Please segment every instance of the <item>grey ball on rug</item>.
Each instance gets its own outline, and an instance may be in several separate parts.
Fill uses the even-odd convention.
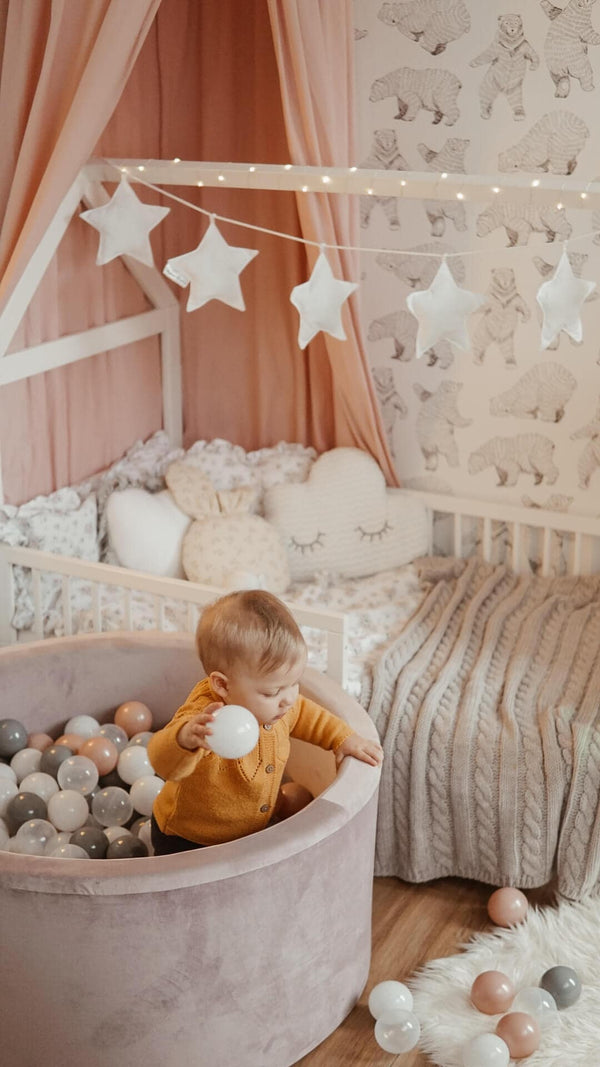
[[[459,955],[430,961],[406,981],[414,996],[414,1011],[421,1024],[420,1048],[439,1067],[463,1067],[462,1049],[469,1040],[483,1032],[493,1032],[501,1015],[490,1016],[480,1013],[470,1003],[472,981],[484,970],[500,970],[511,979],[517,992],[527,986],[538,986],[544,971],[561,963],[576,970],[583,986],[581,996],[574,1005],[556,1013],[553,1022],[543,1029],[538,1050],[519,1063],[532,1067],[598,1067],[600,1059],[600,896],[577,902],[561,902],[556,908],[530,909],[526,921],[508,929],[494,928],[492,932],[475,935]]]

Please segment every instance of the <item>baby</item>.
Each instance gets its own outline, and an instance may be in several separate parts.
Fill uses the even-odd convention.
[[[165,785],[153,805],[152,838],[155,854],[165,854],[233,840],[265,828],[275,814],[282,778],[290,750],[290,735],[334,752],[337,765],[347,755],[377,766],[383,757],[379,743],[358,736],[344,721],[298,693],[307,658],[306,644],[292,614],[278,598],[263,590],[246,590],[225,595],[202,612],[196,635],[197,651],[208,676],[198,683],[168,725],[152,737],[147,750],[156,774],[165,779]],[[248,755],[236,760],[222,758],[210,750],[207,740],[215,713],[225,704],[243,705],[256,717],[260,728],[258,744]]]

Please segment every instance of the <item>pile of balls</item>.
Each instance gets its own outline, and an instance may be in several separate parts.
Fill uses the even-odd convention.
[[[67,720],[62,735],[54,739],[46,733],[28,734],[26,727],[16,719],[0,719],[0,850],[30,855],[88,859],[143,857],[151,854],[150,819],[154,800],[165,782],[155,775],[145,748],[152,734],[152,713],[144,703],[133,700],[120,705],[115,712],[113,722],[102,725],[92,716],[81,714]]]
[[[482,1032],[466,1043],[462,1050],[462,1067],[508,1067],[510,1059],[518,1060],[526,1058],[538,1049],[542,1030],[554,1021],[557,1012],[574,1004],[581,994],[581,983],[575,969],[558,964],[541,975],[539,986],[524,987],[517,992],[510,978],[500,971],[492,970],[480,973],[471,985],[470,1002],[477,1010],[488,1015],[502,1014],[494,1032]],[[420,1036],[420,1023],[413,1011],[413,999],[410,990],[400,982],[384,981],[375,986],[369,996],[368,1007],[375,1020],[375,1038],[382,1049],[396,1054],[408,1051],[417,1046]],[[488,902],[488,913],[495,925],[507,927],[522,921],[526,917],[528,906],[527,897],[517,889],[507,887],[495,890]]]

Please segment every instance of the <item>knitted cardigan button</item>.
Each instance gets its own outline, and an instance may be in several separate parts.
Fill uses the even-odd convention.
[[[274,772],[275,768],[273,764],[268,764],[265,768],[266,773],[270,773]]]
[[[264,725],[264,729],[267,730],[271,730],[273,725],[272,723],[265,723]]]
[[[260,812],[265,813],[269,811],[269,805],[267,804],[263,804],[260,808]]]

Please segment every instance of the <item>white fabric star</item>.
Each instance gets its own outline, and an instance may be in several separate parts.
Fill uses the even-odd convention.
[[[299,347],[303,350],[319,331],[324,331],[341,340],[346,340],[341,318],[341,306],[358,287],[357,283],[350,283],[334,278],[330,265],[323,251],[321,251],[308,281],[294,287],[290,296],[290,300],[300,313],[300,322],[298,338]]]
[[[213,218],[199,245],[192,251],[168,260],[163,273],[183,287],[190,285],[189,297],[186,307],[188,311],[192,311],[215,299],[241,311],[246,310],[239,279],[239,274],[258,253],[258,250],[244,248],[229,245],[222,236]]]
[[[486,302],[482,294],[473,293],[458,286],[444,258],[428,289],[411,293],[405,300],[409,309],[419,322],[416,344],[416,355],[418,359],[443,338],[465,350],[471,346],[464,318]]]
[[[104,265],[120,255],[128,255],[151,267],[154,263],[149,237],[150,231],[157,226],[169,212],[170,208],[143,204],[131,188],[127,179],[123,176],[113,196],[105,205],[82,212],[79,216],[101,234],[96,261],[96,265]]]
[[[537,293],[537,301],[543,311],[543,320],[541,340],[543,349],[547,349],[563,330],[576,342],[581,342],[583,334],[581,311],[583,303],[596,287],[596,283],[579,278],[574,275],[566,250],[564,249],[552,279],[542,284]]]

